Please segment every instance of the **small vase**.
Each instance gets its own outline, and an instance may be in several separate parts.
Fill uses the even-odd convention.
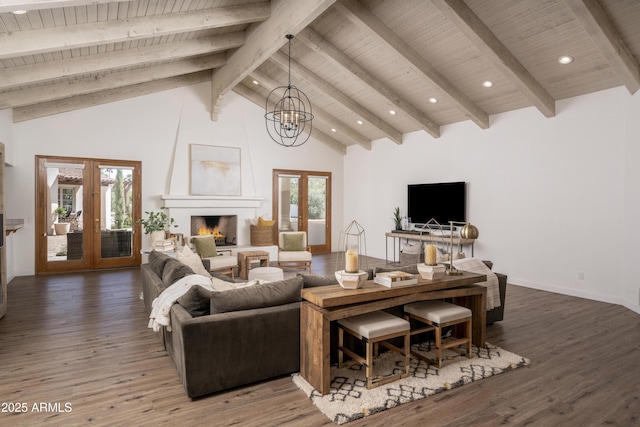
[[[158,231],[154,231],[150,233],[150,239],[151,249],[155,249],[157,240],[164,240],[165,238],[165,232],[164,230],[160,230]]]

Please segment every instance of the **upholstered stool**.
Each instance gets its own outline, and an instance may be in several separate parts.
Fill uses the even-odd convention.
[[[248,276],[248,280],[258,279],[270,282],[275,281],[283,280],[284,274],[282,269],[275,267],[257,267],[249,270]]]
[[[442,351],[445,349],[450,349],[460,354],[464,354],[457,347],[461,345],[466,345],[466,356],[471,359],[472,313],[470,309],[438,300],[426,301],[404,305],[405,319],[408,321],[412,319],[427,325],[425,326],[412,329],[411,335],[414,335],[430,331],[435,330],[435,346],[436,360],[432,360],[416,352],[411,351],[412,355],[426,362],[434,365],[438,368],[442,368]],[[444,344],[442,341],[442,328],[463,323],[465,324],[465,337],[448,340]]]
[[[365,366],[368,389],[408,376],[410,364],[410,325],[408,321],[383,311],[377,311],[338,320],[338,360],[339,366],[343,367],[343,352],[353,359],[352,363],[358,363]],[[373,374],[373,358],[378,352],[378,344],[381,344],[390,350],[404,355],[404,364],[402,372],[374,381]],[[344,331],[365,342],[366,354],[364,358],[344,346]],[[396,337],[404,337],[403,350],[386,341]]]

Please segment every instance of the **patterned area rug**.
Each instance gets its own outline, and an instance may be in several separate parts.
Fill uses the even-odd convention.
[[[293,381],[332,422],[342,424],[374,414],[405,403],[421,399],[460,386],[512,370],[530,363],[527,359],[487,343],[487,348],[473,347],[474,358],[469,359],[449,350],[445,350],[446,359],[440,371],[413,356],[411,360],[410,375],[405,378],[367,391],[364,368],[358,365],[339,369],[333,365],[331,369],[331,392],[323,397],[298,374],[293,374]],[[402,356],[392,352],[384,352],[374,362],[374,375],[385,376],[401,371]],[[424,353],[429,357],[434,358],[433,342],[412,345],[412,349]]]

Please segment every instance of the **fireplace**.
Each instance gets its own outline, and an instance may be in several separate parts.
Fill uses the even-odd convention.
[[[216,216],[210,215],[203,215],[201,216],[191,216],[191,235],[214,235],[217,246],[228,246],[237,244],[237,215],[220,215]]]

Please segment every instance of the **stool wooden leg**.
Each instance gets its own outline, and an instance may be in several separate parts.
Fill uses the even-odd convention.
[[[404,335],[404,349],[403,347],[405,358],[405,372],[403,376],[404,377],[405,377],[409,375],[410,367],[410,359],[411,351],[410,338],[410,334],[408,331],[408,333]]]
[[[440,368],[442,367],[442,333],[441,329],[438,325],[435,329],[435,342],[436,348],[435,350],[436,358],[435,362],[437,367]]]
[[[467,341],[466,345],[467,351],[467,356],[468,358],[472,358],[471,347],[472,349],[472,321],[470,318],[466,323],[466,335]]]
[[[342,368],[343,366],[343,353],[342,349],[344,344],[344,332],[342,328],[338,328],[338,367]]]
[[[373,384],[373,345],[370,341],[366,341],[366,369],[367,385],[367,389],[372,388]]]

